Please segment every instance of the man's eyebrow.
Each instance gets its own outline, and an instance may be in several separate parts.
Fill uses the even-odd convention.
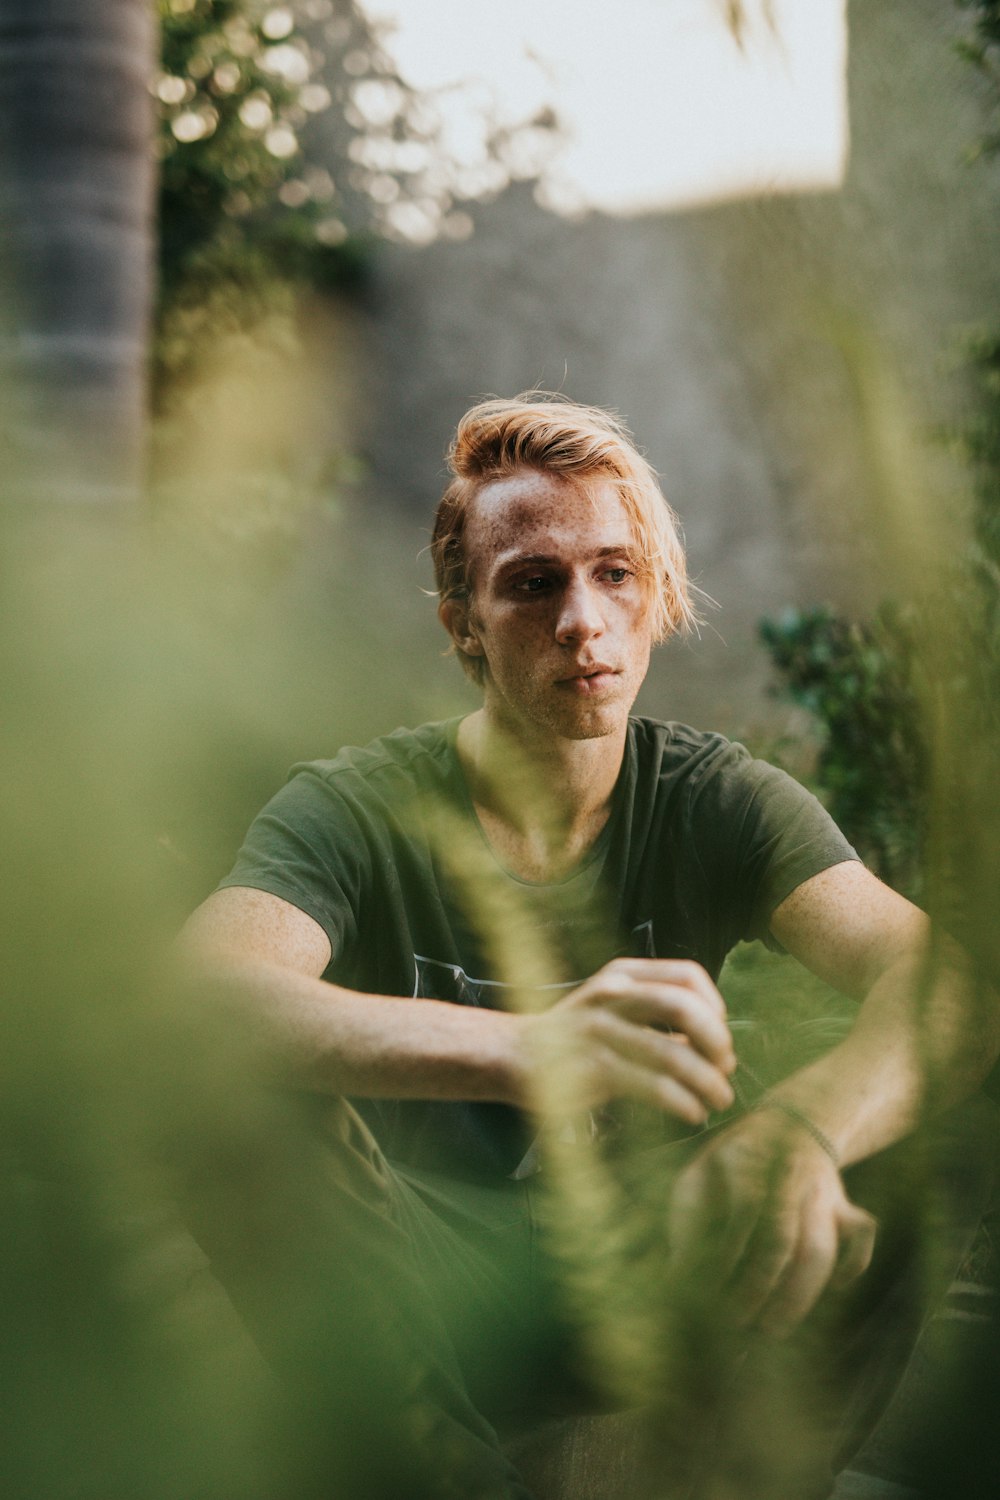
[[[498,565],[500,571],[507,571],[522,566],[544,565],[549,566],[557,564],[559,560],[556,556],[542,554],[511,554],[501,559]]]
[[[523,566],[559,566],[563,560],[558,556],[546,554],[513,554],[501,559],[498,564],[498,572],[504,573]],[[632,556],[636,551],[633,543],[623,541],[617,544],[603,546],[588,554],[588,560],[595,561],[610,557]]]

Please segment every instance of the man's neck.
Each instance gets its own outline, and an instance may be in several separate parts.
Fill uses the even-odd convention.
[[[497,724],[484,708],[464,719],[459,727],[457,746],[459,757],[479,820],[500,861],[521,878],[540,881],[560,879],[582,861],[606,824],[623,757],[627,723],[615,734],[587,740],[568,740],[553,734],[529,743]]]

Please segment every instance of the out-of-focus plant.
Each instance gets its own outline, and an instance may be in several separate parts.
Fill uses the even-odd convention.
[[[955,436],[956,446],[969,464],[974,480],[976,502],[973,520],[973,543],[969,557],[977,576],[986,610],[985,623],[994,647],[1000,646],[1000,332],[975,334],[966,341],[966,354],[978,395],[978,410]]]
[[[785,691],[814,716],[819,742],[815,771],[817,789],[863,858],[888,882],[923,904],[930,904],[947,924],[984,957],[996,949],[982,920],[991,801],[989,789],[1000,751],[1000,583],[995,554],[995,481],[988,483],[995,418],[988,399],[982,403],[981,426],[960,436],[962,448],[983,443],[974,523],[948,559],[938,554],[922,600],[885,601],[868,621],[850,620],[823,606],[762,621],[759,629]]]
[[[213,333],[254,326],[290,309],[289,289],[301,285],[353,291],[363,284],[374,245],[381,238],[418,242],[472,232],[472,219],[461,209],[461,199],[498,193],[515,178],[536,173],[558,128],[551,110],[502,129],[483,125],[483,161],[471,171],[450,158],[433,98],[416,92],[401,79],[382,42],[382,31],[355,0],[159,0],[162,41],[160,70],[153,86],[159,115],[158,154],[160,159],[159,330],[156,351],[157,386],[164,388],[184,377]]]
[[[291,554],[317,491],[344,471],[344,462],[310,451],[316,440],[303,416],[308,375],[300,332],[300,299],[316,289],[350,291],[362,284],[368,262],[367,227],[358,206],[302,144],[309,121],[324,112],[344,112],[345,102],[325,80],[350,76],[330,66],[306,26],[334,12],[323,0],[289,6],[260,0],[159,0],[162,54],[153,87],[158,112],[157,151],[160,161],[158,291],[153,363],[156,421],[152,446],[155,512],[164,523],[221,562],[274,569]],[[341,52],[368,40],[364,68],[381,76],[387,68],[358,9],[349,1],[338,6]]]
[[[820,742],[815,774],[834,817],[854,841],[866,862],[896,888],[912,891],[918,886],[922,837],[919,810],[926,787],[926,750],[920,726],[920,707],[911,676],[912,643],[897,612],[885,605],[870,622],[852,622],[824,606],[800,611],[791,610],[761,623],[760,634],[790,696],[819,720]]]
[[[350,312],[344,301],[363,292],[381,240],[424,243],[438,236],[463,237],[474,229],[462,201],[501,192],[515,177],[534,176],[557,127],[551,112],[493,129],[485,109],[478,160],[451,159],[434,99],[411,88],[401,79],[382,42],[382,29],[352,0],[159,0],[162,60],[152,87],[158,112],[159,200],[159,287],[152,367],[157,420],[153,436],[154,509],[164,523],[226,560],[276,569],[293,554],[303,525],[320,499],[334,502],[346,477],[358,471],[349,436],[329,416],[341,393],[349,407],[354,384],[339,347]],[[307,345],[321,360],[323,373],[307,368]]]
[[[998,78],[998,56],[1000,52],[1000,3],[996,0],[955,0],[959,7],[971,13],[970,35],[959,40],[956,46],[961,56],[971,63],[993,84],[992,119],[988,128],[970,148],[970,160],[982,155],[996,155],[1000,148],[1000,92],[997,88]]]
[[[755,19],[759,16],[770,29],[776,30],[773,0],[760,0],[759,6],[748,4],[746,0],[716,0],[716,4],[737,45],[742,47],[747,32]]]
[[[957,727],[964,740],[957,757],[964,773],[947,813],[941,886],[948,911],[947,886],[959,893],[954,924],[982,959],[995,990],[1000,980],[1000,945],[996,920],[997,876],[1000,829],[996,789],[1000,766],[1000,332],[994,324],[966,338],[964,352],[977,399],[974,414],[949,438],[967,464],[974,484],[971,535],[965,556],[965,587],[952,591],[952,604],[960,620],[963,713]],[[921,1475],[921,1493],[938,1500],[961,1500],[994,1494],[1000,1473],[1000,1451],[995,1414],[1000,1381],[1000,1348],[996,1323],[997,1263],[995,1201],[985,1222],[988,1259],[978,1279],[992,1285],[992,1299],[984,1286],[978,1307],[962,1328],[953,1326],[937,1378],[912,1417],[904,1440],[914,1473]],[[960,54],[976,68],[985,83],[989,120],[967,156],[982,168],[994,163],[1000,150],[1000,0],[956,0],[971,19],[970,33],[956,45]],[[987,1090],[996,1098],[996,1071]]]
[[[931,745],[926,710],[928,685],[917,680],[927,665],[914,643],[913,603],[908,611],[889,601],[868,621],[852,621],[823,606],[763,621],[759,629],[782,683],[792,697],[815,715],[821,739],[816,776],[833,812],[866,859],[889,881],[919,898],[924,892]],[[1000,722],[1000,333],[982,332],[964,339],[964,353],[973,399],[971,416],[943,437],[965,462],[972,481],[972,526],[955,553],[937,559],[935,588],[948,602],[939,615],[941,647],[935,663],[934,692],[943,711],[968,730],[970,756],[999,741]],[[957,46],[990,83],[992,116],[1000,115],[1000,3],[996,0],[957,0],[961,7],[973,13],[972,35]],[[1000,149],[1000,128],[994,120],[970,152],[970,160],[994,157]]]
[[[161,65],[154,87],[159,117],[159,307],[156,370],[158,387],[184,378],[211,337],[258,325],[274,313],[290,311],[289,288],[300,282],[349,287],[363,274],[364,254],[360,240],[349,238],[333,176],[303,153],[302,133],[309,116],[332,107],[333,96],[318,74],[324,59],[302,31],[294,9],[260,0],[160,0]],[[347,7],[349,27],[362,25],[353,6]],[[365,53],[372,67],[384,66],[379,54]]]

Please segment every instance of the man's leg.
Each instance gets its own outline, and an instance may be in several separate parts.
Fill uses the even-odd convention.
[[[275,1094],[270,1129],[257,1134],[266,1144],[253,1164],[228,1158],[221,1143],[209,1143],[185,1172],[187,1217],[213,1268],[284,1389],[291,1422],[307,1458],[295,1494],[355,1500],[528,1500],[527,1492],[503,1454],[494,1431],[470,1398],[450,1331],[424,1276],[433,1262],[448,1270],[455,1305],[473,1307],[489,1288],[489,1260],[463,1249],[456,1231],[436,1218],[434,1208],[392,1170],[357,1112],[341,1100],[290,1099]]]
[[[596,1161],[571,1184],[561,1183],[555,1163],[522,1191],[542,1207],[526,1219],[520,1184],[475,1188],[389,1166],[350,1106],[324,1103],[324,1130],[275,1130],[275,1157],[249,1176],[239,1163],[216,1162],[201,1172],[196,1227],[224,1285],[314,1430],[330,1431],[331,1465],[320,1493],[397,1500],[525,1494],[481,1412],[498,1421],[536,1419],[553,1393],[564,1411],[587,1406],[603,1384],[610,1403],[622,1396],[622,1371],[636,1353],[634,1375],[648,1372],[653,1475],[673,1477],[680,1493],[700,1462],[704,1495],[740,1497],[820,1494],[830,1451],[846,1454],[864,1437],[893,1387],[928,1304],[925,1209],[933,1186],[939,1230],[947,1226],[954,1258],[985,1205],[990,1122],[951,1122],[948,1149],[909,1143],[851,1175],[850,1190],[881,1218],[877,1261],[850,1298],[827,1298],[799,1337],[779,1346],[723,1325],[711,1298],[678,1308],[664,1298],[662,1213],[672,1177],[699,1142],[682,1142],[609,1166]],[[576,1351],[582,1343],[591,1361],[581,1372]]]
[[[669,1285],[664,1214],[672,1180],[701,1144],[697,1137],[604,1162],[592,1155],[588,1166],[570,1161],[565,1179],[552,1185],[543,1214],[554,1279],[569,1288],[579,1326],[579,1345],[590,1352],[592,1374],[626,1395],[630,1373],[642,1371],[648,1397],[653,1469],[678,1488],[722,1500],[809,1500],[829,1493],[834,1474],[870,1433],[900,1379],[921,1326],[953,1275],[994,1190],[998,1116],[995,1106],[980,1097],[910,1140],[847,1173],[848,1193],[880,1221],[871,1269],[846,1293],[828,1292],[795,1337],[781,1341],[737,1327],[726,1307],[724,1287]]]

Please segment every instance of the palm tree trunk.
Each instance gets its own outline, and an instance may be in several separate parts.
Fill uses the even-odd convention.
[[[141,482],[146,394],[146,348],[151,286],[154,166],[151,145],[152,110],[148,87],[154,64],[155,13],[152,0],[0,0],[0,361],[0,436],[5,450],[0,494],[36,501],[117,503],[136,499]]]

